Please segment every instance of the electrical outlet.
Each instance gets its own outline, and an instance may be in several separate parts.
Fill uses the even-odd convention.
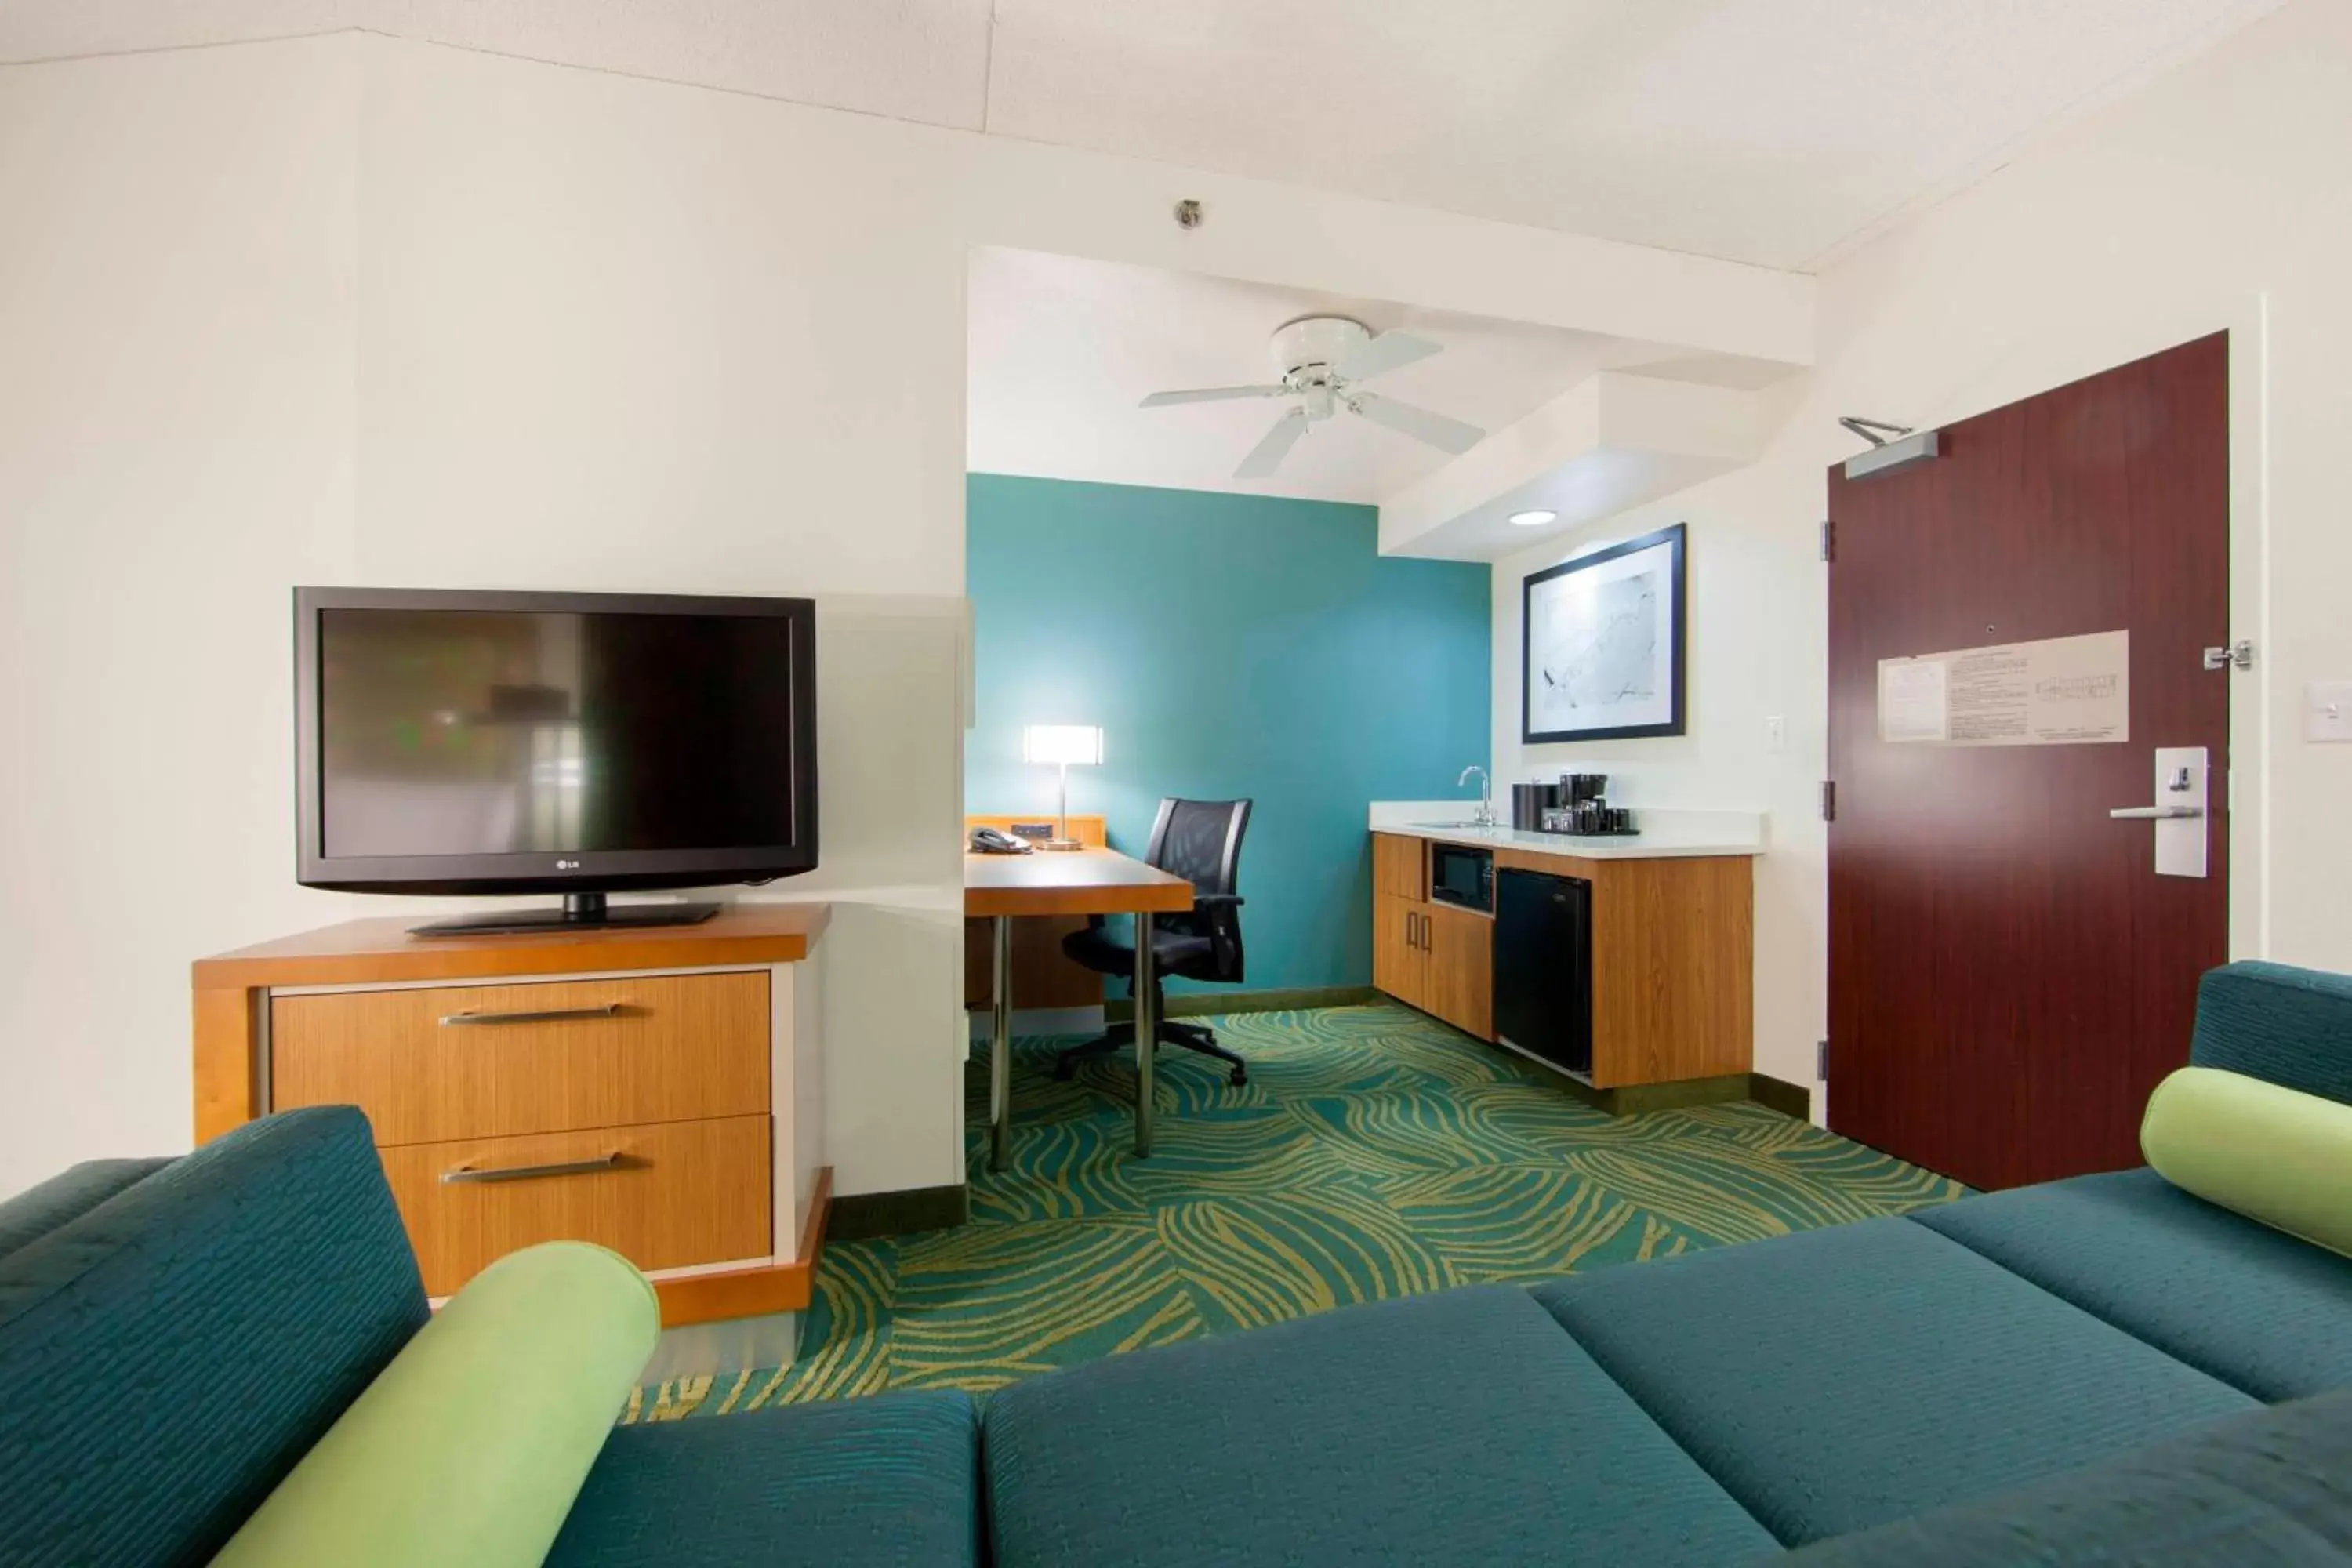
[[[1782,715],[1769,715],[1764,719],[1764,734],[1768,754],[1779,754],[1782,752],[1785,740],[1785,721]]]

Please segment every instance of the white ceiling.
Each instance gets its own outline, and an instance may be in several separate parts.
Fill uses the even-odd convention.
[[[347,26],[1094,149],[1779,267],[1805,268],[1997,164],[2032,136],[2102,101],[2281,4],[2278,0],[0,0],[0,61],[292,35]]]
[[[1350,315],[1378,331],[1402,327],[1443,344],[1445,352],[1379,378],[1377,391],[1497,431],[1604,369],[1639,368],[1676,380],[1737,384],[1752,380],[1752,364],[1571,331],[1125,265],[1005,249],[974,252],[969,294],[968,468],[972,471],[1376,503],[1423,479],[1450,459],[1441,450],[1344,414],[1315,426],[1269,481],[1234,481],[1232,471],[1286,405],[1255,400],[1139,409],[1140,398],[1155,391],[1272,381],[1267,339],[1284,322],[1309,312]]]

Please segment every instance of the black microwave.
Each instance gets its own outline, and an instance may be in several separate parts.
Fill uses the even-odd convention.
[[[1430,899],[1490,914],[1494,907],[1494,868],[1491,850],[1433,841],[1430,847]]]

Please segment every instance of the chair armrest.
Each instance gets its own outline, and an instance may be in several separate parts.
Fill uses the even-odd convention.
[[[1246,901],[1240,894],[1196,894],[1194,904],[1195,909],[1209,908],[1239,907]]]

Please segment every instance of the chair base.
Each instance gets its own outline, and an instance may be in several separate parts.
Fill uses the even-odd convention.
[[[1217,1043],[1213,1032],[1207,1027],[1162,1017],[1156,1034],[1161,1043],[1181,1047],[1204,1056],[1214,1058],[1230,1065],[1229,1081],[1234,1088],[1246,1085],[1246,1062],[1232,1050]],[[1066,1082],[1074,1077],[1078,1060],[1118,1051],[1135,1043],[1136,1030],[1131,1023],[1111,1026],[1101,1037],[1057,1053],[1053,1076]]]

